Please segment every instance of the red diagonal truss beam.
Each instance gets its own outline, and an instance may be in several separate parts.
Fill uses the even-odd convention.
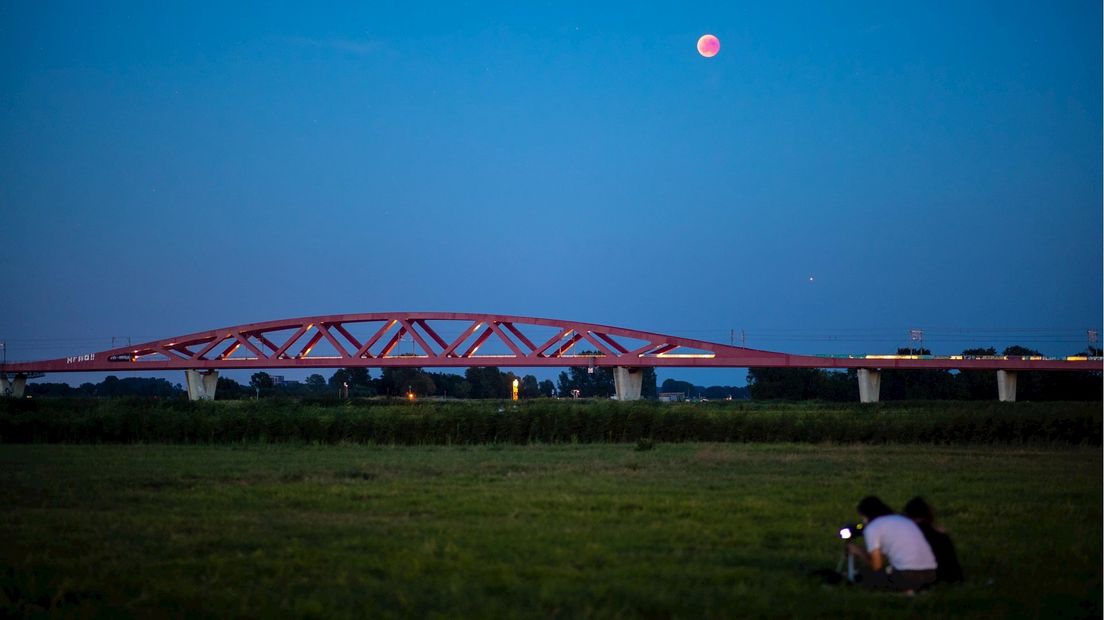
[[[72,357],[38,361],[5,363],[2,372],[148,371],[182,369],[263,369],[361,367],[551,367],[592,365],[606,367],[769,367],[901,369],[1075,370],[1102,371],[1101,358],[1073,358],[880,356],[820,357],[758,350],[611,326],[544,318],[469,313],[409,312],[327,315],[279,320],[228,327],[98,352],[74,351]],[[416,343],[415,352],[397,350],[399,342],[408,335]],[[311,352],[324,339],[337,355]],[[498,353],[480,353],[495,345]],[[372,334],[362,341],[356,334]],[[538,336],[534,331],[555,334]],[[380,349],[376,345],[389,335]],[[246,351],[233,357],[242,346]]]

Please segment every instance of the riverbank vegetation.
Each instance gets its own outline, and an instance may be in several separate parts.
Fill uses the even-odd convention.
[[[723,401],[689,403],[629,402],[577,399],[539,399],[527,401],[458,401],[363,399],[264,399],[248,401],[192,402],[176,399],[33,399],[0,401],[0,443],[281,443],[418,445],[489,444],[630,443],[643,439],[658,442],[918,443],[922,444],[1101,445],[1102,414],[1098,403],[903,402],[865,405],[856,403]]]

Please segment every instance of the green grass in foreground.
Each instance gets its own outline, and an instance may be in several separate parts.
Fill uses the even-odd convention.
[[[686,443],[638,451],[630,445],[427,447],[335,446],[0,446],[1,614],[26,615],[43,607],[78,616],[204,615],[262,617],[813,617],[944,616],[1099,617],[1101,613],[1101,449],[1055,448],[713,444]],[[873,491],[897,507],[917,492],[929,497],[955,538],[969,582],[909,598],[826,587],[807,576],[811,569],[836,566],[842,544],[833,536],[861,496]]]

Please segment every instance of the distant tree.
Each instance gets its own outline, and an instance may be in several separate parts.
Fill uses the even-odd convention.
[[[466,370],[465,378],[471,387],[471,398],[482,399],[509,399],[511,387],[502,373],[496,367],[471,367]]]
[[[341,388],[347,385],[351,387],[367,387],[371,386],[371,379],[367,368],[359,367],[337,369],[327,382],[331,388]]]
[[[406,393],[406,385],[402,385],[404,377],[404,373],[398,373],[396,368],[383,368],[378,379],[375,383],[377,394],[381,396],[400,396]]]
[[[146,378],[136,377],[123,380],[127,386],[134,386],[134,391],[140,395],[162,397],[166,398],[178,396],[182,396],[185,392],[179,384],[173,384],[168,380],[161,378]]]
[[[36,397],[71,397],[79,394],[79,390],[71,387],[66,383],[42,382],[27,382],[24,395]]]
[[[894,370],[883,370],[881,377],[880,400],[928,400],[953,398],[955,394],[955,377],[947,370],[925,369],[904,371]],[[915,348],[903,347],[897,349],[897,355],[931,355],[931,350],[924,348]]]
[[[729,395],[728,391],[722,386],[709,386],[701,389],[701,396],[710,400],[723,400]]]
[[[369,387],[372,381],[370,376],[369,369],[364,367],[354,367],[346,369],[350,386],[365,388]]]
[[[723,386],[713,386],[705,387],[695,386],[695,392],[711,400],[724,400],[730,398],[737,400],[742,400],[747,398],[747,391],[745,387]]]
[[[465,399],[471,398],[472,390],[471,384],[465,379],[461,378],[461,380],[452,385],[451,390],[446,394],[456,398]]]
[[[773,399],[786,399],[799,400],[815,398],[818,381],[817,371],[809,369],[777,368],[748,368],[748,384],[751,397],[756,400]]]
[[[555,385],[552,381],[548,380],[543,380],[539,382],[538,387],[539,391],[542,396],[549,397],[553,396],[555,392]]]
[[[154,378],[132,377],[121,379],[112,375],[105,378],[103,382],[95,386],[94,391],[95,396],[111,397],[132,396],[161,397],[171,397],[178,396],[182,393],[168,381],[161,378]]]
[[[854,371],[844,372],[831,370],[788,368],[753,368],[748,371],[748,385],[745,392],[740,393],[742,398],[744,394],[753,399],[819,400],[836,401],[851,401],[857,398],[857,381]]]
[[[964,370],[954,375],[955,391],[955,398],[966,400],[991,400],[996,398],[997,394],[996,372],[992,370]],[[997,350],[993,347],[975,348],[969,348],[962,351],[963,357],[992,357],[997,356]]]
[[[561,396],[571,396],[573,390],[579,390],[582,397],[600,397],[604,398],[614,395],[615,391],[612,369],[605,367],[592,366],[588,367],[570,367],[567,372],[560,372],[557,388]],[[598,352],[588,351],[583,351],[578,354],[582,356],[591,355],[598,356]]]
[[[570,376],[566,371],[561,371],[558,375],[556,385],[556,390],[559,395],[563,397],[569,397],[573,395],[571,391],[573,388]]]
[[[820,370],[820,381],[818,398],[825,401],[836,402],[850,402],[858,399],[858,388],[857,371],[853,369],[847,370]]]
[[[930,350],[925,348],[919,347],[914,348],[912,347],[902,347],[897,349],[897,355],[930,355],[932,354]]]
[[[311,374],[306,378],[305,383],[306,386],[313,391],[321,391],[327,387],[327,381],[321,374]]]
[[[1071,372],[1056,372],[1046,373],[1044,377],[1044,390],[1040,396],[1049,400],[1092,401],[1101,400],[1104,395],[1104,376],[1101,371],[1075,371]],[[1076,354],[1080,356],[1101,357],[1101,349],[1090,346],[1086,349]]]
[[[431,396],[437,394],[436,385],[432,378],[425,372],[420,369],[411,369],[417,372],[411,372],[407,381],[407,390],[412,390],[417,396]]]
[[[413,368],[404,367],[400,368],[385,368],[378,383],[381,394],[391,396],[404,396],[411,391],[417,396],[428,396],[436,394],[436,386],[432,378],[420,368]]]
[[[378,384],[371,379],[367,368],[359,367],[352,368],[344,368],[336,370],[327,382],[331,390],[343,394],[347,386],[349,396],[374,396],[378,390]]]
[[[573,389],[579,389],[582,397],[610,397],[616,394],[615,370],[611,367],[594,367],[571,367],[568,372],[561,372],[559,376],[559,386],[558,390],[561,396],[570,396]],[[655,369],[651,367],[644,367],[637,370],[641,373],[641,398],[655,398],[657,394]]]
[[[341,389],[349,382],[349,373],[347,369],[337,369],[331,376],[327,382],[330,388],[335,389]]]
[[[262,371],[252,374],[249,385],[255,389],[263,389],[272,388],[274,384],[272,377],[267,373]]]
[[[27,395],[37,397],[79,397],[83,398],[100,397],[127,397],[172,398],[184,397],[185,392],[179,384],[173,384],[164,378],[138,377],[119,378],[111,374],[98,384],[86,382],[75,388],[65,383],[41,383],[31,382],[27,384]]]
[[[991,400],[997,397],[996,371],[992,370],[971,370],[962,370],[955,375],[955,397],[964,400],[978,401]]]
[[[889,401],[894,400],[943,400],[955,398],[957,394],[955,378],[949,370],[927,369],[919,370],[883,370],[881,374],[881,400]]]
[[[451,373],[427,373],[434,383],[436,390],[436,395],[454,398],[469,398],[471,391],[471,386],[463,376]]]
[[[659,390],[660,392],[667,393],[682,393],[690,396],[694,389],[694,385],[690,382],[677,380],[670,378],[664,380]]]
[[[120,383],[118,377],[113,375],[109,375],[100,383],[96,386],[96,392],[98,396],[111,397],[122,395]]]
[[[217,380],[215,395],[215,400],[233,400],[241,398],[244,394],[245,390],[241,384],[235,380],[227,377],[219,377]]]
[[[655,399],[658,395],[656,371],[654,367],[646,367],[641,371],[643,372],[641,392],[642,398],[649,399]]]
[[[975,357],[984,356],[996,356],[996,349],[992,347],[986,348],[974,348],[966,349],[961,353],[965,356],[971,356]]]
[[[513,381],[517,380],[519,384],[519,399],[521,396],[521,391],[520,378],[516,376],[513,372],[509,371],[502,374],[502,391],[506,394],[506,398],[511,398],[513,386]]]
[[[1017,372],[1017,400],[1028,401],[1084,400],[1100,400],[1102,396],[1101,372],[1086,371],[1088,372]],[[1031,357],[1044,355],[1039,351],[1019,345],[1011,345],[1004,350],[1003,355],[1014,357]],[[1082,353],[1090,353],[1094,351],[1086,351]]]
[[[537,398],[540,394],[539,382],[535,376],[530,374],[522,377],[519,393],[522,398]]]
[[[313,396],[320,394],[318,390],[313,390],[303,382],[295,380],[286,380],[272,388],[273,393],[281,396],[299,398]],[[325,393],[325,387],[320,391]],[[323,386],[326,384],[323,379]]]

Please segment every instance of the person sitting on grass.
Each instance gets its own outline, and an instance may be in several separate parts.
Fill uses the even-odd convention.
[[[853,543],[848,544],[848,553],[858,560],[861,579],[857,582],[866,589],[885,590],[910,593],[935,582],[937,563],[931,548],[917,524],[907,517],[895,514],[892,509],[875,496],[867,496],[858,504],[857,509],[864,522],[863,535],[865,542],[865,549]]]
[[[934,525],[934,516],[933,511],[929,504],[921,497],[914,497],[904,507],[904,515],[913,520],[919,527],[932,550],[937,563],[937,582],[944,583],[957,583],[964,581],[964,576],[956,554],[954,546],[949,535],[941,528]]]

